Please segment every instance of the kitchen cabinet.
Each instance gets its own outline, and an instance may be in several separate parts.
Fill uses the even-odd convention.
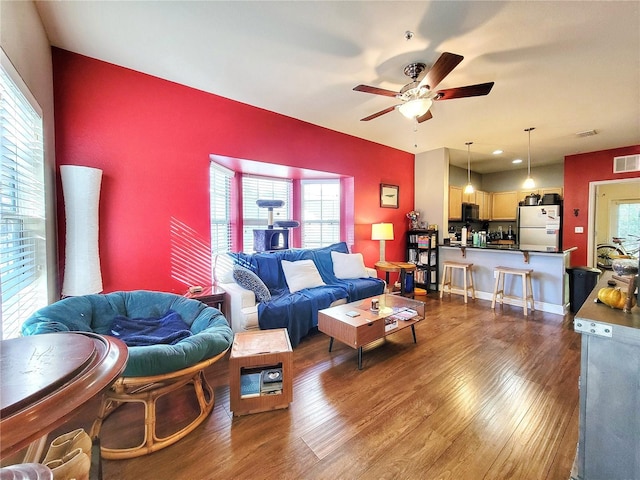
[[[449,220],[458,220],[458,221],[462,219],[462,208],[463,190],[461,187],[453,186],[449,186]]]
[[[534,188],[535,189],[519,190],[518,193],[518,202],[523,201],[524,201],[527,196],[532,195],[537,195],[539,194],[539,190]]]
[[[538,193],[542,196],[541,197],[545,195],[546,194],[555,194],[553,193],[559,194],[562,199],[563,195],[563,187],[544,187],[546,188],[542,188],[538,189]]]
[[[479,207],[479,216],[480,220],[490,220],[491,204],[491,198],[490,193],[482,191],[476,191],[476,202]]]
[[[562,199],[563,193],[563,187],[544,187],[542,188],[533,189],[525,190],[520,190],[518,196],[518,201],[523,201],[527,195],[534,194],[538,194],[542,198],[546,194],[550,194],[555,193],[559,194]]]
[[[464,190],[463,192],[463,201],[464,203],[468,203],[477,204],[476,198],[477,194],[476,190],[472,193],[464,193]]]
[[[519,193],[516,191],[507,191],[505,192],[495,192],[491,194],[491,220],[516,220],[518,203],[519,199],[518,198]]]

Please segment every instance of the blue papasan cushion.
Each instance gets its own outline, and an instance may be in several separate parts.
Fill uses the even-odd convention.
[[[129,358],[122,377],[139,377],[160,375],[184,369],[224,352],[232,345],[233,334],[226,319],[218,309],[208,306],[197,300],[190,299],[171,293],[138,290],[98,294],[66,298],[38,310],[23,323],[21,331],[23,335],[30,335],[59,332],[91,332],[103,335],[110,335],[113,322],[117,316],[131,318],[162,318],[170,311],[177,312],[188,327],[191,334],[173,345],[165,344],[128,347]]]

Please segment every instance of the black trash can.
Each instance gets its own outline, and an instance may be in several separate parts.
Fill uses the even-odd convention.
[[[575,314],[580,308],[596,285],[599,277],[602,272],[599,269],[585,266],[581,266],[577,267],[570,267],[566,269],[569,276],[569,278],[570,311]]]

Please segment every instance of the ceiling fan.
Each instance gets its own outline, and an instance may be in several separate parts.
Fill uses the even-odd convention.
[[[494,82],[492,82],[434,91],[435,87],[463,60],[463,56],[444,51],[419,82],[418,78],[426,71],[426,64],[418,62],[409,64],[404,69],[404,73],[413,80],[404,86],[399,92],[366,85],[358,85],[352,90],[368,93],[398,98],[403,102],[387,108],[361,119],[361,121],[369,121],[397,109],[406,117],[411,119],[415,118],[419,124],[433,117],[430,110],[433,101],[437,101],[458,98],[487,95],[492,89]]]

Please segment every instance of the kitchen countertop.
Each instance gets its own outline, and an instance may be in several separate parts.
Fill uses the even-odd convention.
[[[616,328],[622,328],[626,334],[631,334],[640,340],[640,306],[634,306],[628,314],[619,309],[615,309],[597,301],[597,297],[598,291],[602,288],[608,287],[607,281],[615,278],[612,271],[605,271],[598,282],[582,306],[576,314],[574,323],[582,321],[586,323],[584,329],[579,328],[575,328],[576,331],[587,334],[592,334],[588,325],[589,322],[605,323],[611,327],[614,337],[617,332]],[[628,285],[616,279],[616,286],[621,288],[624,292],[628,291]]]
[[[576,249],[574,247],[559,251],[553,252],[531,250],[520,245],[487,245],[486,247],[462,246],[454,245],[441,245],[439,249],[439,263],[441,275],[444,262],[449,261],[457,262],[464,261],[473,264],[473,281],[476,292],[476,298],[492,301],[495,285],[495,267],[499,265],[504,267],[520,269],[526,268],[533,271],[531,277],[536,310],[562,315],[566,314],[569,309],[569,284],[566,270],[570,263],[571,252]],[[515,298],[521,294],[522,289],[519,282],[513,282],[509,289]]]

